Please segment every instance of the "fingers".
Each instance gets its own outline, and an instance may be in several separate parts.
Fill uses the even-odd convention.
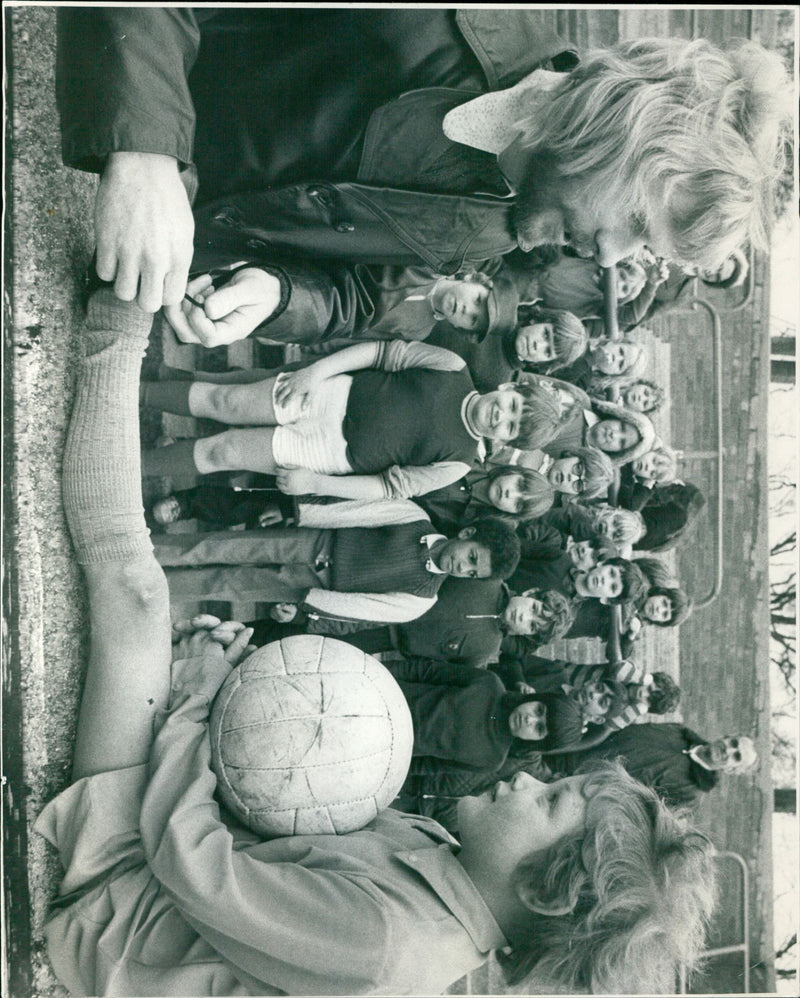
[[[183,303],[173,306],[169,306],[164,309],[164,314],[166,319],[180,341],[184,343],[190,343],[201,344],[200,337],[194,332],[189,324],[184,310]]]
[[[259,525],[265,528],[280,523],[283,518],[279,510],[268,510],[259,515]]]
[[[254,632],[254,628],[243,628],[228,646],[225,652],[225,660],[230,664],[235,666],[244,656],[246,651],[249,646],[250,639]]]
[[[226,647],[232,643],[236,636],[242,632],[246,627],[243,623],[236,621],[226,621],[213,628],[209,633],[211,638]]]
[[[220,626],[222,622],[219,617],[209,614],[198,614],[190,618],[185,618],[173,623],[172,627],[173,635],[173,641],[179,640],[182,635],[189,635],[200,629],[210,629]]]

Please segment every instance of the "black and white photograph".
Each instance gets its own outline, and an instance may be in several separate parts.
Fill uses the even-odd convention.
[[[294,4],[52,4],[4,3],[2,989],[9,998],[319,995],[789,995],[798,992],[797,597],[798,44],[797,6]]]

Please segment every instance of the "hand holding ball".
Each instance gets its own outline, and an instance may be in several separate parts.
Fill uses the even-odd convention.
[[[362,828],[395,798],[409,767],[413,742],[412,718],[400,688],[390,674],[377,660],[342,641],[304,634],[269,644],[250,655],[226,680],[214,701],[210,721],[212,760],[222,800],[244,825],[264,837],[298,834],[343,833]]]

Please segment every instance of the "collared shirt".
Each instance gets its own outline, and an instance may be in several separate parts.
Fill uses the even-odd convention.
[[[427,534],[420,538],[420,544],[426,544],[429,551],[433,548],[435,544],[442,540],[448,539],[445,535],[439,534]],[[435,564],[432,557],[427,557],[425,564],[426,569],[434,574],[447,574]]]
[[[211,690],[185,690],[153,744],[150,765],[80,780],[48,806],[37,827],[60,848],[74,886],[80,866],[87,892],[79,903],[58,911],[46,929],[59,974],[79,994],[193,994],[437,994],[482,963],[493,949],[507,945],[504,936],[479,892],[456,858],[457,844],[436,821],[387,809],[363,830],[343,835],[303,835],[263,841],[238,827],[225,825],[214,797],[216,781],[211,769],[207,722]],[[118,797],[133,772],[140,792]],[[85,833],[94,836],[94,850],[86,850]],[[126,829],[119,818],[121,799],[125,803]],[[96,850],[104,850],[100,866]]]

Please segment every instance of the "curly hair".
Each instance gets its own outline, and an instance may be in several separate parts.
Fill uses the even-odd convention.
[[[477,521],[471,526],[473,539],[478,543],[484,546],[490,551],[491,559],[491,579],[505,579],[512,575],[519,562],[521,549],[520,540],[513,526],[498,517],[486,517]]]
[[[741,250],[735,249],[727,259],[731,260],[733,267],[731,274],[727,278],[721,279],[704,276],[702,272],[698,276],[703,283],[711,287],[724,290],[741,285],[747,277],[749,270],[749,263],[747,258]],[[728,261],[726,259],[721,266]]]
[[[595,392],[606,391],[610,388],[618,388],[623,379],[635,379],[641,376],[647,367],[649,359],[645,344],[641,339],[627,335],[612,342],[633,346],[638,348],[635,358],[625,370],[616,375],[605,375],[591,365],[594,373],[590,383],[591,390]],[[593,337],[590,343],[590,348],[612,341],[608,336]]]
[[[648,379],[642,378],[636,378],[631,381],[630,376],[621,376],[623,381],[617,386],[624,405],[625,403],[625,393],[631,389],[639,386],[643,386],[649,388],[653,396],[653,400],[648,409],[644,410],[646,413],[654,412],[662,408],[666,398],[664,387]]]
[[[527,116],[517,123],[521,142],[538,159],[551,158],[560,177],[578,184],[582,200],[613,204],[621,218],[628,218],[645,234],[657,211],[666,217],[674,259],[716,267],[736,248],[749,244],[766,251],[774,214],[776,191],[785,160],[784,146],[794,112],[788,79],[780,57],[754,42],[742,42],[723,51],[705,40],[684,41],[649,38],[623,42],[610,49],[591,52],[563,80],[549,99],[530,104]]]
[[[555,500],[555,491],[545,476],[534,470],[521,465],[498,465],[490,471],[488,477],[490,482],[506,475],[514,475],[520,479],[520,490],[522,502],[521,509],[513,514],[522,522],[535,519],[541,516],[551,508]]]
[[[669,621],[664,622],[647,620],[649,624],[661,627],[676,627],[687,620],[693,609],[693,600],[684,590],[678,587],[671,587],[655,585],[648,590],[646,598],[653,596],[664,596],[669,600],[672,612]]]
[[[648,713],[655,714],[663,714],[674,711],[680,702],[681,694],[681,689],[667,673],[659,671],[652,673],[653,682],[649,691]]]
[[[548,375],[572,364],[585,354],[589,344],[589,334],[585,326],[573,313],[560,309],[552,309],[541,306],[538,302],[520,304],[517,311],[518,328],[538,323],[552,322],[553,330],[553,345],[555,356],[553,360],[544,364],[526,364],[524,368]]]
[[[574,623],[576,612],[573,602],[567,597],[557,590],[546,590],[540,594],[539,598],[548,617],[547,621],[537,632],[535,636],[538,644],[545,644],[563,637],[568,633]]]
[[[620,468],[650,451],[654,445],[656,437],[655,430],[651,421],[646,415],[627,409],[623,406],[596,398],[593,403],[593,408],[599,416],[601,421],[608,419],[615,419],[632,427],[636,432],[638,441],[621,451],[610,453],[609,457],[615,468]]]
[[[487,273],[473,269],[466,269],[457,272],[447,279],[473,283],[477,283],[489,289],[493,287],[493,280]]]
[[[566,992],[673,994],[680,967],[690,973],[699,960],[716,897],[712,846],[708,838],[690,825],[686,817],[667,809],[654,792],[631,777],[618,762],[595,762],[584,764],[578,772],[586,774],[580,791],[586,799],[585,828],[528,857],[517,868],[514,885],[520,898],[531,911],[525,945],[517,944],[510,953],[498,953],[498,959],[510,983],[519,984],[535,971],[538,980],[551,980]],[[545,908],[569,908],[567,914],[549,915],[540,913]]]

